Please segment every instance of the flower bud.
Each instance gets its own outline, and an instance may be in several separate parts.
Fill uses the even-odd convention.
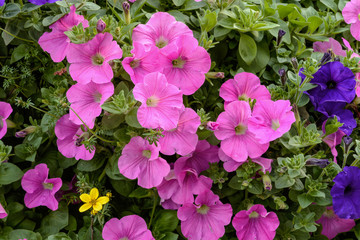
[[[320,62],[320,65],[323,65],[328,62],[332,59],[332,56],[330,52],[326,52],[326,54],[325,52]]]
[[[321,159],[311,158],[307,160],[305,164],[307,165],[305,166],[319,166],[320,168],[324,168],[331,163],[330,162],[328,159]]]
[[[130,4],[126,1],[125,0],[122,4],[122,5],[124,12],[125,20],[126,24],[130,24],[131,20],[130,11]]]
[[[224,74],[224,72],[209,72],[205,74],[207,76],[205,77],[216,79],[216,78],[220,78],[221,79],[225,77]]]
[[[351,137],[347,136],[346,135],[343,139],[343,140],[345,144],[345,145],[349,146],[352,142],[353,139]]]
[[[218,129],[219,125],[219,123],[210,121],[208,121],[207,124],[206,128],[209,130],[214,131]]]
[[[24,129],[15,133],[15,137],[20,138],[22,138],[26,136],[31,133],[35,132],[37,128],[36,126],[29,126]]]
[[[97,24],[96,28],[98,33],[102,33],[105,29],[106,27],[106,23],[100,18],[97,23]]]
[[[298,62],[296,58],[294,57],[291,58],[291,63],[294,69],[298,69]]]
[[[285,84],[287,80],[286,71],[283,69],[281,69],[277,72],[279,73],[282,84],[282,85],[286,85]]]
[[[270,179],[269,175],[266,174],[262,176],[262,180],[264,185],[264,190],[271,191],[272,189],[271,179]]]
[[[284,30],[280,29],[278,32],[277,45],[278,47],[280,43],[281,42],[282,38],[286,33]]]

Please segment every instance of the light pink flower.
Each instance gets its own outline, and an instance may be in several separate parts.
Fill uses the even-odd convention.
[[[168,80],[169,83],[174,85],[181,89],[182,93],[185,95],[191,95],[201,87],[205,80],[205,75],[210,69],[211,65],[211,61],[209,53],[204,48],[199,46],[197,41],[194,37],[185,35],[179,37],[172,43],[165,47],[161,51],[163,57],[159,58],[159,63],[163,68],[163,72]]]
[[[315,221],[318,223],[322,225],[322,230],[321,234],[324,235],[330,239],[334,239],[336,235],[343,232],[347,232],[351,230],[355,225],[355,221],[352,219],[342,219],[337,216],[334,212],[332,206],[328,207],[327,207],[325,211],[319,220]]]
[[[220,89],[219,95],[225,100],[224,106],[226,107],[230,102],[241,100],[246,101],[250,99],[263,100],[270,100],[271,98],[270,94],[266,87],[260,84],[260,79],[255,75],[251,73],[244,72],[235,74],[234,79],[230,79],[223,83]]]
[[[42,163],[37,165],[34,169],[28,170],[23,176],[21,183],[22,188],[26,191],[24,200],[26,207],[31,208],[41,206],[45,206],[54,211],[58,209],[58,202],[54,196],[57,191],[61,188],[62,182],[61,178],[54,178],[48,179],[49,170],[46,164]]]
[[[125,71],[129,74],[131,79],[134,84],[142,83],[145,76],[146,75],[152,72],[156,72],[157,71],[161,72],[162,68],[159,64],[159,50],[155,46],[151,46],[147,52],[143,44],[136,42],[132,45],[134,46],[133,50],[130,52],[134,55],[131,57],[126,57],[122,62],[123,67]]]
[[[196,134],[197,130],[201,123],[199,114],[198,116],[195,111],[190,108],[186,108],[180,115],[178,123],[176,128],[163,132],[164,137],[160,138],[159,141],[161,147],[160,152],[166,155],[172,155],[176,153],[183,156],[189,154],[195,150],[196,145],[198,141],[198,135]]]
[[[9,117],[13,110],[10,104],[6,102],[1,102],[0,100],[0,139],[5,136],[5,135],[7,132],[7,126],[6,119]]]
[[[313,43],[313,48],[314,52],[320,52],[325,53],[329,51],[327,50],[330,50],[336,55],[345,57],[346,55],[346,51],[342,49],[342,47],[340,43],[334,39],[330,37],[328,41],[322,41],[324,42],[318,41]]]
[[[71,44],[69,49],[69,53],[67,56],[68,62],[70,63],[69,72],[72,78],[82,84],[86,84],[92,81],[96,83],[106,83],[110,82],[113,77],[113,71],[109,63],[110,60],[119,59],[122,57],[122,51],[116,41],[113,41],[113,36],[109,33],[99,33],[91,40],[86,43],[82,44]]]
[[[75,26],[79,25],[81,23],[84,28],[87,28],[89,25],[87,20],[82,16],[75,13],[76,9],[74,4],[70,8],[70,12],[66,15],[50,26],[48,27],[53,30],[50,32],[46,32],[39,38],[38,43],[42,49],[50,54],[50,56],[54,62],[60,62],[64,59],[68,52],[70,44],[70,40],[67,35],[64,34],[65,31],[69,31]]]
[[[243,210],[237,213],[233,219],[232,224],[235,228],[238,239],[261,240],[273,240],[276,234],[276,230],[279,225],[279,220],[277,216],[274,212],[267,212],[264,206],[260,204],[257,204],[252,206],[249,210]]]
[[[260,140],[260,143],[266,143],[274,140],[282,136],[282,135],[290,130],[291,126],[295,121],[295,114],[291,111],[290,100],[280,100],[276,101],[266,100],[260,100],[255,103],[255,105],[253,109],[252,116],[249,121],[252,124],[249,124],[249,130],[255,133],[256,137]]]
[[[5,210],[1,204],[0,202],[0,219],[7,217],[8,214],[7,214]]]
[[[198,195],[195,201],[195,204],[189,203],[184,204],[183,206],[179,208],[177,215],[181,222],[181,230],[184,236],[190,240],[198,240],[202,239],[211,240],[217,240],[223,236],[225,232],[224,226],[229,224],[231,220],[232,214],[232,208],[230,204],[224,204],[220,201],[218,196],[213,193],[209,190]]]
[[[248,157],[253,158],[259,157],[264,153],[265,153],[269,146],[269,143],[260,143],[260,139],[256,137],[255,133],[250,130],[251,129],[248,125],[252,123],[249,120],[251,116],[251,110],[248,102],[242,101],[235,101],[230,103],[229,103],[225,109],[225,112],[220,113],[218,117],[217,122],[220,124],[218,130],[214,131],[214,133],[217,139],[222,140],[221,144],[221,148],[225,154],[233,159],[238,162],[245,162]]]
[[[118,161],[118,167],[121,174],[130,179],[138,179],[138,185],[144,188],[150,188],[158,186],[162,181],[165,176],[170,172],[170,167],[168,163],[163,158],[159,157],[159,152],[160,146],[155,146],[155,144],[150,145],[147,140],[138,136],[132,138],[129,143],[125,146],[120,157]]]
[[[83,160],[91,160],[95,153],[95,147],[90,153],[81,142],[85,140],[89,136],[89,132],[84,132],[81,128],[81,126],[74,123],[69,119],[70,115],[66,114],[59,119],[56,124],[55,129],[55,133],[57,137],[57,143],[58,149],[65,157],[70,158],[75,157],[76,160],[82,159]]]
[[[110,219],[109,221],[105,223],[102,233],[103,240],[117,240],[121,239],[132,240],[155,240],[150,230],[147,229],[146,221],[140,217],[136,215],[129,215],[120,219],[114,218]]]
[[[192,32],[184,23],[176,21],[174,17],[169,14],[165,12],[158,12],[153,14],[149,20],[146,25],[140,24],[133,29],[132,38],[133,42],[138,42],[148,47],[154,45],[159,48],[163,48],[174,41],[181,36],[193,36]]]
[[[113,95],[114,91],[114,86],[112,83],[98,84],[91,82],[85,85],[78,83],[70,87],[66,94],[71,106],[74,110],[80,117],[90,128],[94,127],[95,118],[99,116],[102,110],[101,106],[107,99]],[[76,124],[81,125],[82,123],[81,121],[71,109],[70,112],[70,120]]]
[[[351,58],[356,57],[360,57],[360,55],[356,53],[355,53],[350,44],[345,38],[342,38],[344,44],[347,48],[349,51],[353,51],[352,56],[351,54]]]
[[[343,136],[347,135],[341,130],[339,128],[336,132],[329,135],[324,138],[323,139],[324,142],[330,147],[332,155],[334,156],[334,160],[335,164],[337,162],[336,158],[338,154],[337,149],[336,151],[336,146],[340,144],[342,140]],[[325,135],[325,129],[326,121],[324,121],[322,125],[322,130]]]
[[[350,31],[352,35],[355,39],[359,41],[360,39],[360,22],[359,18],[360,10],[360,1],[358,0],[352,0],[346,4],[342,11],[342,13],[344,20],[347,24],[351,24],[350,29]]]
[[[137,117],[140,124],[145,128],[161,128],[165,130],[170,130],[176,128],[179,120],[180,113],[183,108],[182,99],[182,95],[180,91],[176,86],[167,83],[167,81],[164,75],[158,72],[154,72],[145,76],[143,83],[136,84],[133,90],[134,98],[142,103],[137,112]]]

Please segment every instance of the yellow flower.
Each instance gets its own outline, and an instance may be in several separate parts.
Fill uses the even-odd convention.
[[[99,192],[97,188],[93,188],[92,190],[91,188],[90,194],[84,194],[80,195],[80,198],[85,204],[82,205],[79,210],[80,212],[84,212],[88,210],[92,207],[93,208],[92,213],[96,213],[102,209],[102,205],[103,205],[109,202],[109,198],[105,196],[99,197]]]

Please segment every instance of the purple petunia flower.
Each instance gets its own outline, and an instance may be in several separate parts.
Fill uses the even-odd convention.
[[[333,209],[336,215],[337,215],[341,218],[346,219],[355,219],[360,218],[360,202],[358,201],[360,198],[360,186],[359,182],[360,176],[360,168],[353,166],[346,166],[333,180],[335,183],[331,190],[331,195],[333,199]]]
[[[47,3],[53,3],[59,0],[29,0],[30,3],[37,5],[43,5]]]

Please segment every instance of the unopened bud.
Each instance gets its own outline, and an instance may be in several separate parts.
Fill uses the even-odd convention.
[[[287,80],[286,71],[283,69],[281,69],[277,72],[279,73],[282,85],[286,85],[285,84]]]
[[[343,140],[345,144],[346,145],[350,145],[351,144],[353,139],[351,137],[347,136],[346,135],[343,139]]]
[[[291,58],[291,63],[294,69],[298,69],[298,62],[296,58],[294,57]]]
[[[209,72],[205,74],[207,78],[211,78],[215,79],[217,78],[221,78],[221,79],[225,77],[224,74],[224,72]]]
[[[219,125],[219,123],[210,121],[208,122],[207,123],[206,129],[207,128],[209,130],[214,131],[218,129]]]
[[[328,52],[324,53],[324,54],[320,62],[320,65],[323,65],[328,62],[332,59],[332,55],[331,52]]]
[[[272,189],[272,185],[271,180],[269,176],[269,175],[266,174],[262,176],[262,180],[264,185],[264,190],[271,191]]]
[[[131,20],[130,11],[130,4],[126,1],[125,0],[122,4],[123,9],[124,11],[124,15],[126,24],[130,24]]]
[[[31,126],[27,127],[24,129],[15,133],[15,137],[20,138],[22,138],[26,136],[31,133],[35,132],[37,128],[36,126]]]
[[[306,161],[306,166],[319,166],[320,168],[324,168],[331,163],[330,162],[328,159],[321,159],[311,158]]]
[[[97,24],[96,28],[98,33],[102,33],[105,29],[106,27],[106,23],[101,19],[99,19],[97,23]]]
[[[284,30],[280,29],[278,32],[277,45],[278,47],[280,43],[281,42],[282,38],[286,33]]]

